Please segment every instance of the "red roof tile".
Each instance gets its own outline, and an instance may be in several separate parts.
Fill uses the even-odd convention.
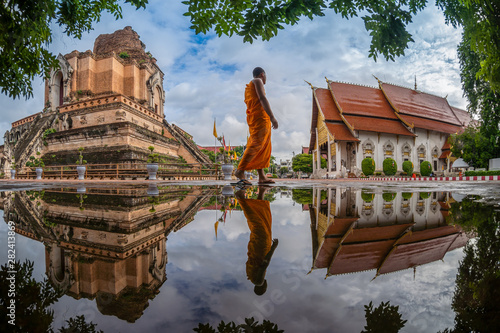
[[[458,235],[454,234],[434,239],[429,239],[414,243],[397,245],[397,249],[390,254],[380,269],[379,273],[384,274],[401,270],[425,264],[439,260],[443,258],[451,244],[454,242]]]
[[[326,120],[342,121],[339,111],[334,101],[330,91],[327,89],[318,88],[314,91],[317,100],[321,109]]]
[[[391,106],[380,89],[376,88],[361,86],[350,84],[335,82],[330,82],[330,86],[337,101],[344,113],[344,115],[358,115],[391,119],[398,120]]]
[[[451,151],[449,150],[445,151],[443,151],[441,155],[440,154],[439,159],[444,159],[448,157],[451,153]]]
[[[431,119],[437,122],[444,122],[458,126],[462,125],[445,98],[440,97],[418,91],[385,83],[380,83],[380,85],[391,104],[402,114],[427,119]],[[425,126],[426,122],[418,122],[419,127],[415,122],[416,127],[426,128]]]
[[[402,118],[407,122],[411,124],[413,123],[416,128],[420,128],[442,132],[451,134],[460,131],[461,127],[456,125],[451,124],[429,119],[403,114],[401,114],[401,118]]]
[[[464,110],[456,108],[457,107],[451,107],[453,111],[459,120],[464,126],[465,127],[467,127],[471,121],[472,120],[468,112]]]
[[[336,217],[333,223],[330,224],[327,229],[325,233],[325,235],[344,235],[350,227],[352,223],[358,220],[359,219],[358,217],[350,218],[340,218]]]
[[[415,231],[410,235],[402,239],[399,243],[400,244],[416,242],[433,238],[437,238],[445,236],[452,234],[457,234],[462,230],[452,226],[441,226],[443,227],[432,228],[419,231]]]
[[[344,123],[326,123],[326,125],[329,131],[334,137],[334,141],[354,141],[358,143],[359,139],[355,138]]]
[[[334,260],[332,265],[329,270],[329,275],[357,272],[374,269],[378,268],[381,264],[383,259],[392,247],[394,243],[394,240],[387,240],[383,241],[380,241],[356,244],[343,245]]]
[[[399,237],[403,232],[413,225],[413,223],[406,224],[395,224],[386,226],[382,226],[361,228],[357,228],[353,229],[352,233],[348,235],[344,242],[345,243],[367,242],[388,239],[395,239]]]
[[[344,114],[344,116],[350,125],[351,124],[355,130],[362,131],[367,131],[393,134],[409,136],[416,136],[404,127],[401,121],[397,119],[386,119],[363,117],[359,116],[355,116]]]

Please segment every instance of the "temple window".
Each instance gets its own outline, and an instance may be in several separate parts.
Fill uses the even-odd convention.
[[[435,146],[432,150],[432,157],[434,158],[438,158],[438,148],[436,147]]]
[[[426,152],[425,146],[423,144],[421,145],[417,148],[417,152],[419,159],[422,159],[422,162],[425,158]]]
[[[432,154],[433,166],[433,171],[437,171],[438,169],[438,151],[439,151],[437,147],[436,146],[432,149],[431,156]]]
[[[368,139],[368,140],[365,141],[362,146],[363,154],[363,158],[368,158],[366,157],[373,158],[373,155],[374,145],[372,141]]]
[[[411,148],[409,144],[407,143],[405,143],[402,147],[402,153],[403,161],[409,161],[411,157]]]
[[[394,154],[394,144],[393,146],[392,142],[389,141],[385,143],[383,148],[384,150],[384,152],[385,158],[389,158],[393,156]]]

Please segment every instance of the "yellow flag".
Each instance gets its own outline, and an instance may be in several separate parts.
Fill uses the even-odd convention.
[[[214,118],[214,121],[213,134],[216,139],[218,137],[216,129],[216,122]]]
[[[217,240],[217,232],[219,221],[216,221],[215,226],[214,224],[215,230],[215,234]]]
[[[234,159],[237,160],[237,156],[235,151],[234,154]]]

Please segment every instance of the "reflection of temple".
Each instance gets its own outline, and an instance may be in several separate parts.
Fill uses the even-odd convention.
[[[158,189],[158,196],[148,196],[145,189],[78,189],[81,193],[70,189],[52,190],[43,192],[11,192],[3,202],[5,206],[4,219],[15,221],[17,233],[44,243],[46,251],[46,272],[49,280],[67,294],[77,299],[83,298],[96,299],[98,308],[103,314],[114,315],[122,319],[133,322],[139,318],[166,278],[165,270],[167,261],[166,238],[170,232],[191,221],[194,215],[207,198],[203,194],[208,190],[180,187],[170,187],[166,190]]]
[[[447,252],[465,245],[468,239],[464,232],[459,227],[446,225],[445,218],[447,214],[446,203],[449,199],[449,195],[444,193],[395,193],[371,194],[349,189],[327,189],[326,200],[319,189],[314,190],[313,203],[310,207],[311,225],[313,244],[313,269],[327,268],[327,276],[371,270],[376,270],[376,276],[418,266],[442,259]]]

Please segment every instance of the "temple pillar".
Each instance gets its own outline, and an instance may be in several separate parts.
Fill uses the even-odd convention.
[[[342,153],[340,143],[338,142],[336,142],[336,164],[337,174],[341,177],[342,166],[341,161],[341,157]]]
[[[329,132],[327,132],[327,143],[328,147],[327,160],[327,169],[328,167],[327,174],[328,179],[331,171],[331,145]]]

